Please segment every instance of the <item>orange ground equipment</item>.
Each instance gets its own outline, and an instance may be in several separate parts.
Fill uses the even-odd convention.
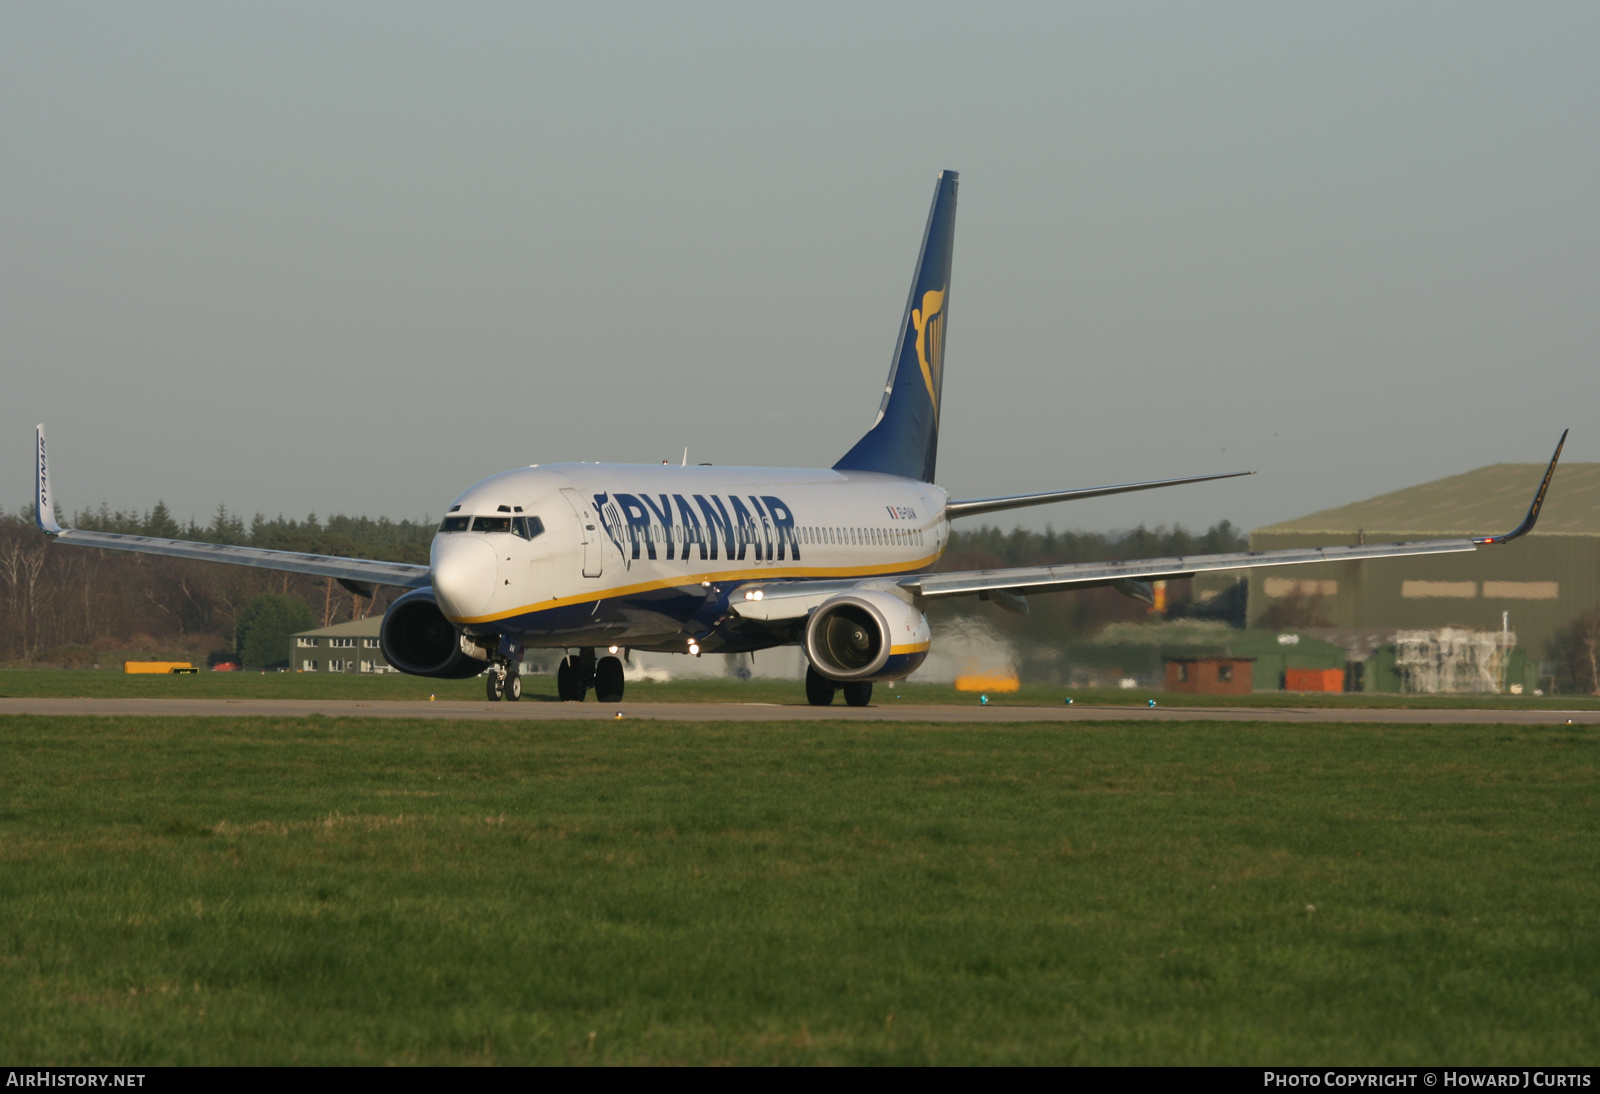
[[[1287,668],[1285,672],[1284,690],[1303,692],[1342,692],[1344,688],[1344,670],[1339,668],[1319,669],[1305,669]]]

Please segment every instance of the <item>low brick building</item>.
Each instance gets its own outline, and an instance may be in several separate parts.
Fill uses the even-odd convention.
[[[1165,690],[1170,693],[1188,694],[1249,695],[1253,689],[1253,658],[1218,657],[1167,658],[1165,669]]]

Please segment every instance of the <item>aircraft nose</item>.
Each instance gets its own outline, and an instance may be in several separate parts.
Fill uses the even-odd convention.
[[[492,545],[469,533],[438,536],[430,549],[433,587],[438,606],[449,619],[460,620],[487,615],[496,589],[497,557]]]

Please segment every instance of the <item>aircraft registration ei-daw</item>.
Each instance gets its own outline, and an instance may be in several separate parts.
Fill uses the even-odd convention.
[[[952,500],[934,483],[958,175],[948,170],[939,176],[878,417],[864,436],[828,470],[568,463],[512,469],[474,484],[452,502],[432,542],[428,566],[315,555],[62,528],[55,517],[42,424],[37,431],[36,519],[56,542],[250,566],[327,577],[368,598],[379,584],[406,588],[381,620],[381,650],[392,668],[423,677],[466,678],[486,672],[490,700],[520,698],[519,665],[526,647],[565,648],[557,676],[560,699],[582,701],[591,687],[603,702],[620,701],[625,687],[619,650],[740,653],[800,642],[809,662],[805,691],[812,705],[829,705],[840,688],[852,706],[869,703],[873,681],[904,679],[929,653],[928,601],[973,595],[1025,613],[1029,595],[1107,585],[1149,601],[1152,583],[1213,571],[1468,551],[1513,540],[1533,528],[1566,437],[1565,431],[1522,524],[1509,533],[1465,538],[960,572],[934,573],[953,520],[1023,507],[1233,477],[1241,472],[973,500]]]

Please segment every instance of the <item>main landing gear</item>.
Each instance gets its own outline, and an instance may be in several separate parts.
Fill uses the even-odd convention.
[[[594,689],[596,700],[603,703],[621,702],[624,693],[625,681],[623,666],[619,658],[611,656],[596,659],[594,649],[586,647],[562,660],[557,670],[557,687],[559,700],[566,702],[583,702],[590,688]]]
[[[594,688],[596,700],[602,703],[612,703],[621,701],[624,693],[625,681],[622,662],[616,656],[607,656],[598,661],[595,668]]]
[[[839,683],[822,676],[814,667],[808,666],[805,681],[806,696],[809,704],[815,706],[828,706],[832,704],[837,691],[842,691],[847,704],[854,707],[864,707],[870,704],[873,688],[872,681]]]

